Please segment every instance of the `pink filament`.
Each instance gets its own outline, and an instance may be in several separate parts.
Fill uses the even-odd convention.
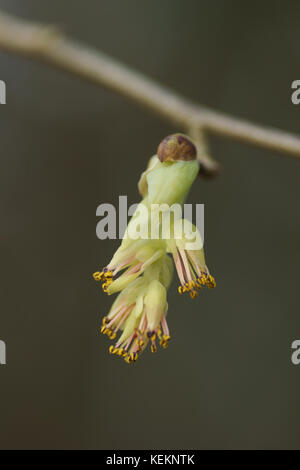
[[[171,336],[170,335],[167,323],[165,316],[166,315],[163,315],[161,321],[162,326],[164,334],[167,336]]]

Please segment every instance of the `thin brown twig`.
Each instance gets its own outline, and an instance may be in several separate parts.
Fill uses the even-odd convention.
[[[53,27],[46,27],[42,25],[8,15],[0,12],[0,49],[40,60],[109,89],[134,101],[166,119],[187,132],[199,137],[206,131],[262,147],[300,158],[300,137],[280,130],[260,126],[204,107],[193,103],[145,76],[123,65],[100,52],[87,47],[75,41],[68,39]],[[208,154],[202,151],[198,154],[206,175],[213,175],[217,173],[218,165]]]

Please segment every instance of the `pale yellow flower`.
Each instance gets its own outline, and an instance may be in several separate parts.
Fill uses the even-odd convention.
[[[172,237],[166,241],[167,247],[167,251],[172,254],[180,282],[178,290],[180,294],[188,292],[191,298],[197,297],[197,292],[205,286],[212,288],[216,287],[216,282],[209,272],[205,259],[203,244],[199,230],[188,220],[182,219],[174,222],[170,232]]]
[[[115,339],[120,329],[122,333],[115,345],[109,348],[110,353],[125,358],[126,362],[131,362],[136,361],[140,353],[144,350],[148,343],[150,343],[152,352],[156,352],[156,340],[158,339],[161,346],[166,349],[170,336],[166,319],[168,304],[167,305],[166,293],[171,281],[173,273],[173,266],[171,258],[166,255],[151,265],[143,275],[134,281],[119,294],[112,307],[108,315],[104,317],[101,332],[107,335],[112,339]]]

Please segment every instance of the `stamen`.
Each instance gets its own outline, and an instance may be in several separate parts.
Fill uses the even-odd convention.
[[[129,364],[129,363],[136,362],[136,361],[138,358],[138,354],[135,352],[133,352],[131,353],[125,357],[125,361]]]
[[[128,308],[128,309],[123,316],[115,329],[114,331],[115,335],[119,329],[124,321],[126,320],[128,316],[131,312],[134,307],[135,304]]]
[[[188,292],[192,299],[196,298],[198,290],[201,290],[205,285],[209,288],[213,288],[217,285],[214,279],[209,273],[207,267],[204,269],[197,264],[192,252],[186,251],[182,249],[177,249],[177,253],[173,254],[174,260],[177,270],[179,279],[181,284],[178,288],[179,295],[183,293]]]
[[[108,271],[105,271],[103,275],[105,279],[109,279],[109,278],[113,277],[113,275],[112,271],[106,270]]]
[[[208,288],[212,288],[216,287],[216,282],[214,278],[209,274],[207,277],[206,284]]]
[[[96,272],[93,274],[93,278],[97,281],[101,281],[103,278],[103,273],[104,275],[103,271],[101,272]]]
[[[128,307],[126,306],[124,306],[114,317],[107,325],[108,328],[112,326],[121,315],[125,312],[126,312],[126,311]]]
[[[163,315],[161,321],[161,323],[164,335],[169,336],[170,336],[170,334],[169,330],[165,316],[166,315]]]
[[[178,275],[180,281],[183,286],[185,282],[184,278],[183,269],[183,268],[180,256],[178,251],[177,249],[176,254],[173,254],[173,257],[176,268]]]
[[[125,351],[127,351],[133,339],[135,338],[136,334],[136,330],[134,330],[132,334],[131,334],[129,338],[122,343],[122,347],[123,347]],[[119,347],[120,345],[119,341],[116,345],[116,347]]]
[[[156,335],[154,332],[151,337],[151,352],[154,353],[157,351],[156,340]]]
[[[169,340],[170,340],[170,336],[166,335],[163,335],[162,339],[160,341],[160,345],[165,349],[167,348]]]
[[[118,306],[117,304],[117,307],[108,314],[107,318],[109,321],[113,319],[112,318],[116,316],[120,311],[121,310],[122,310],[124,306],[126,306],[124,299]]]
[[[186,253],[183,249],[181,249],[179,250],[181,257],[181,258],[183,262],[185,270],[187,276],[187,280],[188,282],[192,281],[192,276],[191,272],[190,267]]]

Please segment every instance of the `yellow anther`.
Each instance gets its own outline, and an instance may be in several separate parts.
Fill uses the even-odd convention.
[[[102,326],[101,330],[100,330],[102,334],[106,335],[106,334],[110,337],[113,332],[112,331],[109,327],[108,329],[105,325],[103,326]]]
[[[155,344],[151,344],[151,352],[154,353],[157,351],[157,348]]]
[[[165,349],[167,348],[169,340],[170,340],[170,336],[168,335],[163,335],[161,340],[160,341],[160,345]]]
[[[128,364],[137,360],[137,354],[135,353],[131,353],[127,355],[126,355],[124,359],[125,359],[125,360]]]
[[[104,326],[108,323],[109,319],[107,317],[103,317],[102,322],[103,326]]]
[[[97,281],[101,281],[102,280],[103,272],[96,272],[93,274],[93,278]]]
[[[109,333],[110,340],[111,339],[112,340],[116,338],[116,333],[112,331]]]
[[[193,290],[193,291],[190,292],[190,296],[193,300],[197,295],[197,292]]]
[[[199,284],[199,288],[200,288],[206,284],[206,278],[203,276],[201,276],[201,277],[197,279],[197,280]]]
[[[112,282],[107,281],[103,283],[102,286],[103,292],[107,293],[108,292],[108,288],[111,283]]]
[[[105,271],[107,272],[103,273],[103,275],[106,279],[109,278],[113,277],[113,272],[111,271]]]
[[[136,352],[131,352],[133,353],[130,353],[129,357],[132,359],[130,360],[135,362],[138,358],[138,354]]]
[[[216,287],[216,283],[214,278],[212,277],[214,276],[209,275],[207,279],[207,285],[209,288],[213,288]]]
[[[179,286],[178,289],[179,294],[181,295],[182,293],[182,286]]]
[[[115,350],[115,348],[112,344],[109,348],[109,352],[110,354],[114,354]]]

